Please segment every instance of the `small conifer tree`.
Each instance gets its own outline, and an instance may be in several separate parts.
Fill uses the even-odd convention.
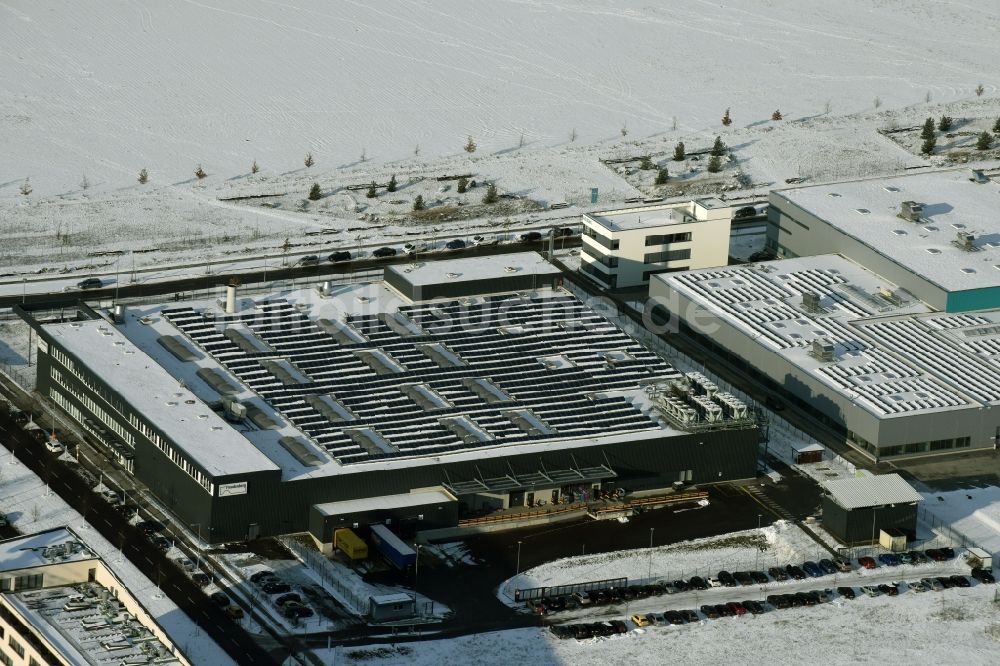
[[[304,165],[308,168],[314,165],[314,159],[310,151],[306,153],[304,160]]]
[[[318,183],[314,183],[311,188],[308,195],[309,200],[315,201],[320,199],[322,195],[320,186]]]
[[[377,198],[377,186],[375,181],[373,180],[370,185],[366,193],[366,198]]]
[[[1000,118],[998,118],[994,124],[992,128],[993,133],[996,134],[1000,134]]]
[[[953,124],[953,119],[946,115],[942,115],[938,123],[938,129],[943,132],[945,132],[951,129]]]
[[[685,147],[683,142],[678,142],[675,147],[673,157],[674,161],[683,161],[685,158]]]
[[[921,153],[925,155],[930,155],[933,151],[936,145],[936,139],[933,135],[924,139],[921,148]]]
[[[709,173],[718,173],[721,169],[721,157],[718,155],[712,155],[709,161],[707,169]]]
[[[147,170],[148,169],[142,168],[139,173],[137,179],[140,184],[146,184],[149,178]]]
[[[493,184],[489,184],[487,191],[482,200],[484,204],[491,204],[496,203],[497,199],[498,199],[496,186]]]
[[[30,183],[30,178],[26,178],[26,179],[19,189],[22,195],[27,196],[31,194],[34,189]]]
[[[980,82],[975,89],[975,92],[977,96],[981,96],[984,94],[985,90],[984,86],[983,86]]]
[[[782,120],[782,115],[780,111],[781,110],[776,110],[772,113],[771,120],[774,121],[778,121]]]
[[[658,171],[655,181],[655,185],[663,185],[667,183],[668,177],[668,172],[667,168],[660,167]]]
[[[476,144],[471,136],[468,136],[468,140],[464,147],[465,151],[470,154],[475,152],[477,148],[477,144]]]
[[[730,114],[730,110],[731,109],[727,108],[721,122],[724,126],[728,126],[732,124],[732,120]]]
[[[422,195],[417,195],[414,201],[413,206],[413,211],[421,211],[425,209],[425,204]]]
[[[935,126],[933,118],[927,118],[923,126],[921,134],[921,139],[927,140],[935,136]]]
[[[203,170],[202,166],[199,164],[196,169],[195,174],[196,176],[199,180],[204,178],[207,177],[207,173]]]
[[[976,149],[982,151],[987,150],[991,148],[993,144],[993,136],[988,132],[984,132],[978,136],[976,145]]]
[[[397,182],[396,175],[393,173],[386,187],[387,192],[396,192],[398,183]]]
[[[255,174],[259,172],[259,167],[256,161],[257,160],[254,160],[251,166],[251,174]]]
[[[650,156],[647,155],[642,157],[640,167],[643,170],[651,170],[655,168],[655,166]]]
[[[468,179],[464,177],[458,178],[457,187],[457,193],[466,193],[468,186]]]
[[[713,144],[710,154],[711,156],[720,157],[725,153],[726,148],[725,144],[721,141],[721,137],[717,136]]]

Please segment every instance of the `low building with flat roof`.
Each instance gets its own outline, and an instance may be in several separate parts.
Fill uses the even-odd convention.
[[[55,529],[0,541],[0,639],[0,662],[7,664],[56,664],[70,666],[112,664],[191,664],[187,657],[107,566],[68,527]]]
[[[770,379],[788,400],[794,400],[845,432],[846,441],[873,459],[946,453],[960,450],[994,448],[1000,421],[1000,311],[949,314],[937,312],[908,291],[840,255],[823,255],[657,276],[650,291],[680,322],[681,331]]]
[[[828,481],[822,484],[823,491],[822,504],[824,529],[844,544],[874,543],[879,541],[880,532],[898,530],[912,537],[915,533],[918,507],[924,498],[898,474],[873,475],[863,472],[856,476]]]
[[[768,246],[781,258],[836,253],[858,262],[942,312],[960,312],[1000,308],[1000,217],[997,213],[997,203],[1000,199],[1000,184],[974,175],[967,169],[963,169],[833,183],[773,191],[769,196]]]
[[[586,213],[582,215],[583,233],[580,271],[605,288],[615,289],[646,285],[653,274],[728,264],[729,239],[732,208],[719,199],[710,197],[686,202],[664,203]]]

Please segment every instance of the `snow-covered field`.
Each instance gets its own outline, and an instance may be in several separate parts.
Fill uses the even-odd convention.
[[[703,162],[669,160],[678,139],[691,150],[705,149],[719,133],[734,152],[715,188],[742,172],[758,193],[788,177],[843,178],[891,172],[927,162],[874,130],[918,123],[929,115],[990,119],[1000,115],[996,75],[1000,10],[978,4],[853,0],[806,7],[793,0],[752,0],[651,4],[630,0],[563,2],[348,2],[249,0],[189,0],[180,3],[10,0],[0,5],[0,132],[4,145],[0,171],[0,264],[13,272],[68,268],[83,272],[108,260],[87,256],[97,250],[157,250],[135,257],[141,266],[183,257],[203,259],[246,248],[263,252],[327,227],[343,232],[331,246],[399,236],[400,231],[356,215],[384,216],[408,211],[416,194],[445,205],[456,200],[453,192],[440,192],[434,176],[470,172],[507,192],[546,203],[561,200],[585,206],[592,186],[600,189],[602,206],[636,195],[635,180],[605,166],[598,159],[649,154],[686,190],[694,168],[704,177]],[[386,181],[392,172],[400,174],[401,190],[376,202],[345,186]],[[320,183],[325,198],[315,203],[304,198],[312,182]],[[231,196],[277,195],[275,200],[220,201]],[[470,135],[479,146],[471,156],[462,149]],[[444,221],[441,233],[471,225]],[[719,124],[726,107],[731,109],[733,125]],[[135,181],[143,167],[150,173],[146,186]],[[777,108],[785,120],[769,120]],[[316,163],[303,166],[308,151]],[[20,193],[29,178],[32,193]],[[208,176],[194,177],[199,164]]]
[[[993,486],[982,488],[971,488],[944,492],[940,491],[922,491],[925,498],[924,508],[935,517],[975,542],[978,547],[985,549],[992,553],[1000,553],[1000,488]]]

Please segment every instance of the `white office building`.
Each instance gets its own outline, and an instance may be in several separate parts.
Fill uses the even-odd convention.
[[[583,243],[581,253],[581,271],[603,287],[613,289],[647,285],[652,274],[727,265],[732,208],[718,198],[705,198],[686,202],[666,203],[583,214]]]

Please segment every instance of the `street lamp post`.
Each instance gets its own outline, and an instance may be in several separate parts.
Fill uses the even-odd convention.
[[[873,514],[872,525],[872,552],[874,555],[875,549],[875,545],[876,541],[875,539],[876,521],[876,517],[877,507],[872,506],[872,510]]]
[[[656,529],[651,527],[650,530],[649,554],[648,561],[648,568],[647,579],[651,577],[651,568],[652,554],[653,542],[654,530]]]
[[[520,557],[522,540],[518,540],[517,543],[516,569],[515,575],[519,575],[520,563]]]
[[[761,549],[758,545],[755,558],[755,570],[759,570],[759,558]],[[758,520],[757,528],[758,534],[761,528],[761,524],[762,514],[757,514]]]

